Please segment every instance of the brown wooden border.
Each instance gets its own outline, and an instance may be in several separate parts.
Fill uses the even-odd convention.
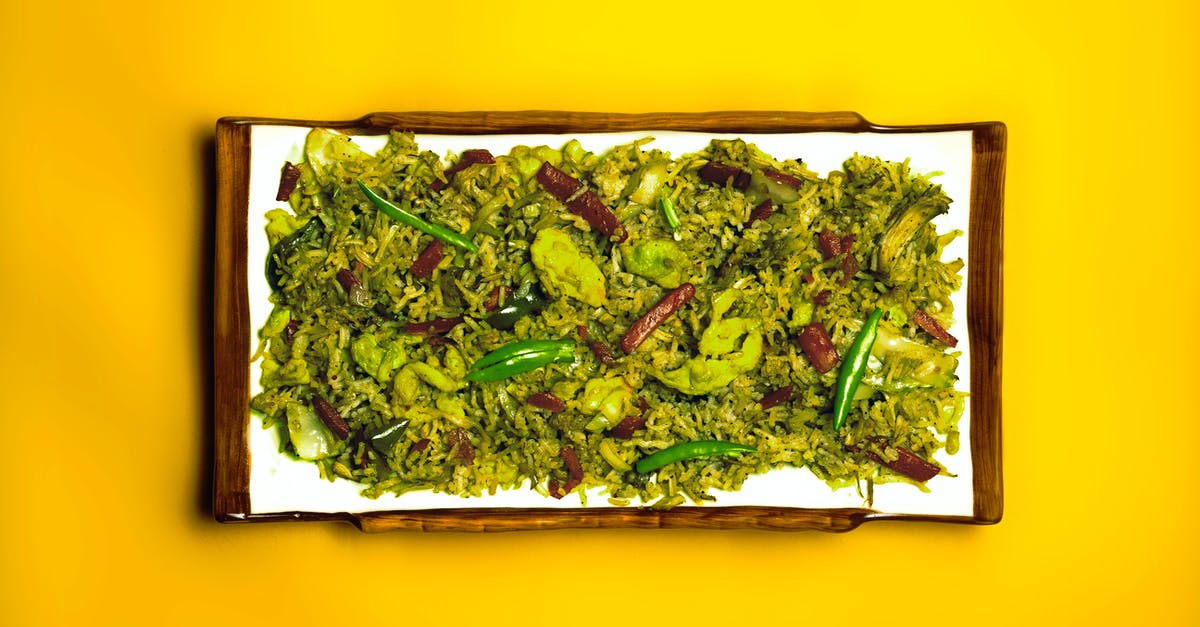
[[[879,126],[850,111],[820,113],[757,111],[627,114],[547,111],[512,112],[428,112],[372,113],[356,120],[330,122],[240,117],[217,121],[217,202],[214,262],[214,513],[219,522],[335,520],[348,522],[367,532],[403,529],[454,531],[494,531],[571,528],[634,527],[751,528],[773,530],[812,529],[847,532],[866,521],[883,519],[984,524],[998,523],[1003,513],[1001,453],[1001,406],[1003,210],[1007,131],[1004,123],[992,122],[906,126]],[[974,516],[892,515],[864,508],[820,509],[769,507],[680,507],[665,511],[642,509],[576,509],[482,508],[328,514],[305,512],[250,514],[248,437],[249,365],[245,349],[250,339],[246,244],[249,195],[250,129],[251,125],[286,125],[334,128],[358,134],[376,134],[395,128],[416,132],[461,135],[672,130],[721,133],[850,132],[893,133],[971,131],[973,139],[968,281],[968,321],[971,355],[971,450],[974,479]]]

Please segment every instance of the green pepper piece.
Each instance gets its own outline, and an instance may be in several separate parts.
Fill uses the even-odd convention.
[[[392,455],[396,444],[401,440],[407,429],[409,422],[407,419],[402,419],[392,424],[386,425],[371,434],[368,439],[372,447],[381,454],[387,456]]]
[[[577,164],[581,163],[588,153],[583,148],[580,142],[576,139],[572,139],[562,147],[561,152],[565,158],[569,159]]]
[[[621,248],[626,270],[631,273],[646,278],[667,289],[673,289],[682,284],[687,277],[686,273],[691,262],[687,254],[672,240],[641,240],[632,245]]]
[[[848,414],[858,386],[866,370],[868,359],[877,335],[878,326],[883,314],[882,308],[875,308],[844,356],[837,383],[834,404],[833,429],[836,431],[840,429]]]
[[[261,332],[261,336],[267,338],[272,338],[279,337],[283,334],[291,320],[291,313],[289,309],[285,307],[277,307],[272,310],[262,328]]]
[[[913,241],[923,226],[937,216],[948,211],[948,204],[944,197],[926,196],[914,201],[891,225],[880,239],[879,250],[879,268],[883,273],[883,277],[891,281],[898,270],[903,252]]]
[[[681,226],[681,219],[672,200],[668,197],[661,198],[661,205],[664,216],[668,224],[669,228],[672,232],[677,231]]]
[[[553,295],[565,295],[584,302],[594,307],[602,306],[608,301],[605,276],[594,261],[582,252],[565,231],[552,228],[539,230],[529,249],[531,261],[544,287]]]
[[[501,308],[486,318],[489,325],[496,329],[505,330],[512,330],[519,319],[538,313],[550,303],[535,282],[528,282],[522,284],[507,300]]]
[[[305,160],[312,170],[317,183],[324,186],[332,183],[335,177],[338,163],[356,163],[364,164],[373,157],[362,149],[348,136],[326,128],[314,128],[306,137],[304,146]]]
[[[747,452],[756,452],[755,448],[747,445],[724,441],[709,440],[679,443],[640,459],[634,466],[638,474],[647,474],[674,462],[701,457],[724,455],[735,455]]]
[[[877,384],[898,389],[915,388],[948,388],[953,386],[958,360],[956,356],[905,337],[890,325],[882,324],[878,327],[876,340],[871,350],[873,356],[881,360],[886,377]],[[895,325],[897,319],[889,313],[888,320]],[[863,380],[879,378],[870,372]]]
[[[262,380],[265,387],[280,387],[294,385],[302,385],[310,383],[311,379],[307,361],[293,347],[293,356],[289,360],[282,364],[268,357],[263,363],[263,375]]]
[[[724,360],[700,358],[692,358],[675,370],[663,372],[651,369],[650,373],[666,386],[689,395],[699,395],[708,394],[728,386],[741,374],[730,361]]]
[[[478,382],[495,381],[539,368],[554,362],[566,362],[574,359],[574,343],[569,341],[528,340],[509,344],[486,355],[474,364],[465,379]]]
[[[794,332],[798,332],[813,321],[813,316],[815,308],[815,303],[802,297],[798,297],[791,302],[791,315],[788,324],[788,328]]]
[[[727,386],[739,376],[754,369],[762,358],[764,341],[758,321],[745,318],[723,318],[737,300],[738,292],[732,288],[715,295],[712,300],[711,322],[701,335],[698,347],[701,356],[691,358],[680,367],[672,371],[664,372],[651,368],[649,373],[667,386],[686,394],[695,395],[707,394]],[[744,337],[739,351],[737,347],[737,340]]]
[[[446,227],[430,223],[406,211],[400,207],[383,198],[370,188],[360,181],[356,181],[358,186],[371,202],[392,219],[430,235],[443,241],[457,246],[471,252],[478,252],[478,247],[470,239]]]
[[[586,431],[599,432],[615,426],[631,413],[634,407],[634,391],[619,376],[604,379],[593,379],[586,382],[581,401],[581,409],[586,413],[596,415],[585,427]]]
[[[392,342],[387,342],[380,344],[373,334],[365,333],[351,342],[351,355],[358,366],[365,372],[380,382],[385,383],[390,381],[392,372],[402,366],[406,360],[403,348],[399,344]]]
[[[556,361],[567,361],[559,353],[542,351],[521,354],[504,361],[470,373],[466,376],[467,380],[478,382],[496,381],[540,368]]]
[[[273,209],[266,212],[264,216],[268,221],[264,228],[269,242],[273,245],[294,232],[304,224],[301,217],[293,214],[289,211],[282,209]]]
[[[269,286],[274,290],[278,290],[281,284],[283,276],[280,266],[281,261],[285,260],[298,250],[301,243],[319,233],[323,228],[323,223],[317,217],[313,217],[300,227],[277,242],[268,255],[266,266],[266,276]]]
[[[633,202],[643,205],[650,206],[658,195],[661,187],[667,176],[669,162],[665,160],[655,160],[646,164],[631,176],[624,193]]]
[[[544,162],[548,162],[557,167],[563,163],[563,156],[562,152],[552,149],[547,146],[543,145],[538,147],[517,146],[509,153],[509,157],[515,161],[516,168],[522,178],[522,182],[526,182],[533,178]]]
[[[477,370],[509,359],[523,354],[535,352],[551,352],[559,350],[565,347],[574,347],[574,342],[563,340],[524,340],[511,343],[490,352],[476,362],[471,367],[472,371]]]
[[[305,460],[320,460],[337,455],[342,449],[341,443],[313,409],[301,403],[287,403],[286,408],[287,429],[292,447],[298,457]]]

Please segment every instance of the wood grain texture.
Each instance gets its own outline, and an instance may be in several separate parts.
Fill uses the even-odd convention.
[[[968,242],[970,262],[968,270],[967,319],[971,342],[971,445],[974,479],[974,518],[981,523],[997,523],[1003,514],[1001,448],[1002,334],[1003,288],[1002,278],[1004,177],[1007,133],[1005,125],[997,123],[974,129],[973,144],[971,211]]]
[[[618,114],[581,112],[525,111],[521,112],[427,112],[375,113],[349,121],[311,121],[257,118],[222,118],[217,125],[218,196],[214,282],[215,477],[214,512],[219,521],[344,521],[366,531],[413,530],[436,531],[493,531],[610,527],[665,528],[669,527],[847,531],[873,519],[984,524],[998,523],[1003,511],[1001,460],[1002,246],[1006,127],[998,122],[904,126],[876,126],[854,112],[735,112]],[[972,357],[970,450],[974,472],[974,511],[972,517],[891,514],[865,509],[815,509],[768,507],[679,507],[664,511],[631,508],[577,509],[523,509],[483,508],[326,514],[306,512],[253,514],[249,496],[249,354],[250,333],[246,277],[250,134],[251,125],[281,125],[335,128],[349,133],[378,134],[393,128],[421,133],[460,134],[609,132],[639,130],[672,130],[723,133],[780,133],[825,131],[891,133],[971,131],[973,140],[968,282],[968,321]]]
[[[213,297],[214,343],[214,472],[214,513],[219,520],[237,519],[250,511],[249,490],[249,459],[247,430],[249,415],[249,310],[247,276],[247,231],[250,165],[250,125],[218,123],[216,144],[218,179]]]
[[[313,121],[259,118],[225,118],[220,123],[285,125],[332,128],[357,133],[381,133],[393,128],[420,133],[461,134],[611,132],[653,129],[710,132],[797,132],[833,130],[855,132],[872,130],[871,125],[855,112],[831,112],[821,113],[760,111],[744,112],[669,113],[618,114],[614,113],[545,111],[480,112],[427,112],[373,113],[351,121]]]

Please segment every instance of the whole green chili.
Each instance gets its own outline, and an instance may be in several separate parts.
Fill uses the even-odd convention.
[[[376,192],[360,181],[356,181],[358,186],[367,197],[374,204],[385,214],[397,221],[451,244],[472,252],[478,252],[478,247],[470,239],[446,227],[430,223],[412,214],[391,202],[379,196]]]
[[[553,352],[574,346],[574,342],[567,340],[522,340],[505,345],[490,352],[473,364],[470,370],[474,370],[489,366],[522,354],[533,352]]]
[[[867,362],[878,331],[878,326],[883,314],[882,308],[875,308],[844,356],[837,383],[834,404],[833,430],[838,431],[848,415],[856,390],[866,370]]]
[[[734,455],[747,452],[756,452],[755,448],[747,445],[724,441],[709,440],[703,441],[682,442],[654,453],[637,461],[634,468],[638,474],[647,474],[674,462],[701,457],[724,455]]]
[[[674,204],[670,197],[664,196],[661,200],[661,205],[664,216],[672,232],[677,231],[681,225],[681,220]]]
[[[551,351],[523,353],[490,366],[468,373],[466,379],[471,381],[480,382],[494,381],[537,369],[556,361],[564,361],[568,360],[561,357],[559,353]]]
[[[536,369],[554,362],[565,362],[574,360],[574,342],[549,340],[525,340],[506,345],[487,354],[473,365],[466,377],[467,380],[479,382],[498,380]]]

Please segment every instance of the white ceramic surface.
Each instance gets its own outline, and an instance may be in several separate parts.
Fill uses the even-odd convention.
[[[942,172],[935,178],[952,200],[949,213],[934,220],[940,232],[958,229],[968,232],[972,152],[970,131],[923,133],[854,133],[720,134],[648,131],[617,133],[556,135],[488,135],[454,136],[417,134],[418,144],[445,157],[469,148],[485,148],[502,155],[516,144],[560,146],[575,137],[586,149],[597,152],[646,136],[656,138],[649,146],[665,150],[675,157],[702,149],[711,139],[740,137],[778,159],[799,158],[813,171],[823,174],[840,169],[843,160],[856,153],[897,161],[908,159],[916,173]],[[280,453],[275,431],[263,429],[257,416],[249,419],[251,513],[258,514],[281,512],[352,512],[477,507],[516,507],[561,508],[580,507],[583,499],[575,493],[557,501],[524,487],[474,499],[424,491],[371,499],[360,496],[360,485],[341,479],[331,482],[320,478],[315,464],[291,459]],[[248,232],[248,279],[251,329],[256,331],[246,352],[250,356],[257,347],[257,332],[270,312],[269,293],[263,270],[268,251],[263,213],[286,204],[274,200],[283,161],[299,162],[308,127],[256,125],[251,130],[251,163]],[[942,451],[934,458],[954,476],[940,475],[926,482],[928,492],[904,483],[875,485],[872,509],[890,513],[971,516],[973,512],[973,488],[970,444],[970,398],[960,425],[962,448],[952,456]],[[804,469],[786,468],[750,478],[738,492],[711,491],[716,500],[704,507],[750,505],[815,508],[864,507],[865,499],[854,487],[834,490]],[[966,323],[966,270],[962,289],[953,296],[956,320],[950,332],[960,340],[959,390],[969,392],[970,370],[969,338]],[[967,237],[957,238],[945,251],[943,259],[968,258]],[[611,507],[600,488],[587,492],[586,507]],[[370,152],[384,144],[382,136],[359,136],[354,140]],[[259,393],[259,361],[251,362],[251,394]]]

